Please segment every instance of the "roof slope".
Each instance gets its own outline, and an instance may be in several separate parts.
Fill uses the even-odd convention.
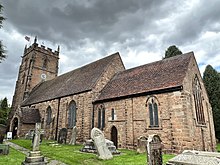
[[[36,103],[43,102],[49,100],[75,94],[78,93],[84,92],[92,89],[92,88],[96,83],[99,78],[105,70],[109,64],[113,61],[113,59],[121,55],[118,54],[120,53],[116,53],[99,60],[69,72],[59,76],[51,80],[47,81],[44,82],[36,86],[32,91],[29,96],[22,104],[22,106],[29,105]]]
[[[22,122],[27,124],[31,124],[32,122],[32,124],[37,123],[41,121],[40,119],[41,117],[40,118],[40,113],[38,109],[28,108],[23,108],[21,109],[22,115]]]
[[[110,82],[104,87],[96,101],[106,100],[116,98],[137,94],[160,90],[163,89],[167,89],[181,86],[187,70],[191,57],[193,57],[193,51],[188,53],[169,58],[158,61],[134,68],[120,72],[114,76]]]

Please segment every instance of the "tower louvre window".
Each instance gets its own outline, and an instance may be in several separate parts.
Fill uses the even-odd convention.
[[[49,59],[45,58],[44,57],[43,62],[42,68],[45,69],[46,69],[48,64],[48,60]]]

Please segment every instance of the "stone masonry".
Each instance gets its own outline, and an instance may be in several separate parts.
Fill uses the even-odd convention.
[[[44,135],[46,139],[57,139],[59,131],[63,128],[67,128],[67,143],[71,141],[72,129],[68,125],[69,105],[73,100],[76,104],[76,112],[77,142],[83,142],[90,139],[90,132],[93,127],[98,127],[102,119],[104,121],[102,130],[106,138],[112,140],[118,148],[136,149],[137,145],[137,139],[141,136],[147,137],[151,134],[156,134],[160,136],[163,143],[163,152],[178,153],[184,150],[191,149],[211,151],[215,151],[215,137],[212,111],[202,79],[194,56],[192,52],[185,55],[159,61],[145,66],[141,66],[130,70],[126,70],[119,54],[117,53],[57,77],[59,53],[59,49],[54,52],[49,48],[45,49],[44,46],[39,47],[36,41],[33,45],[25,49],[20,68],[12,106],[13,110],[11,116],[10,130],[12,131],[13,127],[13,119],[18,119],[18,127],[17,136],[24,136],[30,129],[34,129],[34,124],[23,123],[21,111],[22,108],[34,108],[39,110],[42,127],[45,130]],[[205,124],[201,125],[197,123],[192,84],[195,77],[197,75],[202,91],[202,103],[205,120]],[[158,106],[158,126],[153,128],[150,124],[149,106],[148,102],[153,98]],[[51,111],[51,121],[47,124],[47,109],[50,105]],[[166,71],[174,67],[178,71],[175,75]],[[41,67],[47,58],[49,63],[47,68]],[[104,107],[101,119],[98,109]],[[54,86],[50,92],[46,91],[50,86]],[[151,84],[151,88],[147,89],[148,86],[144,87],[147,83]],[[153,73],[151,79],[145,73],[149,74]],[[72,87],[73,81],[76,81],[74,87]],[[61,95],[54,90],[60,90]],[[132,77],[125,78],[126,74]],[[42,78],[42,73],[47,76]],[[55,82],[52,84],[47,86],[50,82]],[[82,86],[87,83],[89,86]],[[173,62],[178,66],[173,66]],[[183,82],[178,82],[180,78]],[[57,80],[66,81],[64,83]],[[159,84],[154,85],[154,81]],[[73,94],[68,92],[73,90]],[[157,70],[160,74],[155,73]],[[182,59],[182,63],[178,62]],[[76,79],[81,76],[81,79]],[[90,77],[89,81],[87,77]]]

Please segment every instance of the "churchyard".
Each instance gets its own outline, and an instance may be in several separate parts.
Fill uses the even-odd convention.
[[[120,150],[121,154],[119,155],[114,155],[112,160],[102,160],[98,158],[96,154],[80,152],[80,149],[84,146],[78,144],[74,146],[73,145],[63,144],[59,144],[58,146],[54,145],[55,146],[49,145],[52,141],[43,140],[42,144],[40,146],[40,150],[42,154],[50,160],[54,159],[70,165],[74,164],[75,165],[119,165],[123,164],[130,165],[142,165],[146,164],[147,158],[145,153],[140,154],[135,151],[123,149]],[[10,148],[10,150],[9,155],[1,155],[0,158],[0,164],[6,164],[21,165],[25,158],[25,155],[20,152]],[[30,150],[32,149],[31,144],[31,140],[21,139],[17,139],[13,140],[9,140],[12,142]],[[173,157],[175,156],[173,155],[164,154],[163,157],[163,162],[166,162]]]

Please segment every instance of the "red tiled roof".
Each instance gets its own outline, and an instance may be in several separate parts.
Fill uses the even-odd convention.
[[[40,118],[41,120],[40,114],[38,109],[28,108],[23,108],[21,109],[22,115],[22,122],[28,124],[32,124],[37,123],[41,121]]]
[[[144,93],[153,91],[157,91],[163,89],[167,89],[180,86],[182,85],[191,57],[193,57],[193,51],[188,53],[184,54],[162,60],[137,67],[120,72],[114,76],[110,82],[106,85],[100,93],[101,93],[96,101],[106,100],[111,99],[132,95]]]
[[[51,80],[47,81],[44,82],[36,86],[32,91],[29,96],[22,104],[22,106],[28,105],[58,98],[83,92],[90,90],[91,90],[96,83],[99,78],[107,67],[113,60],[114,58],[118,58],[118,56],[120,57],[119,53],[116,53],[99,60],[79,68],[59,76]]]

